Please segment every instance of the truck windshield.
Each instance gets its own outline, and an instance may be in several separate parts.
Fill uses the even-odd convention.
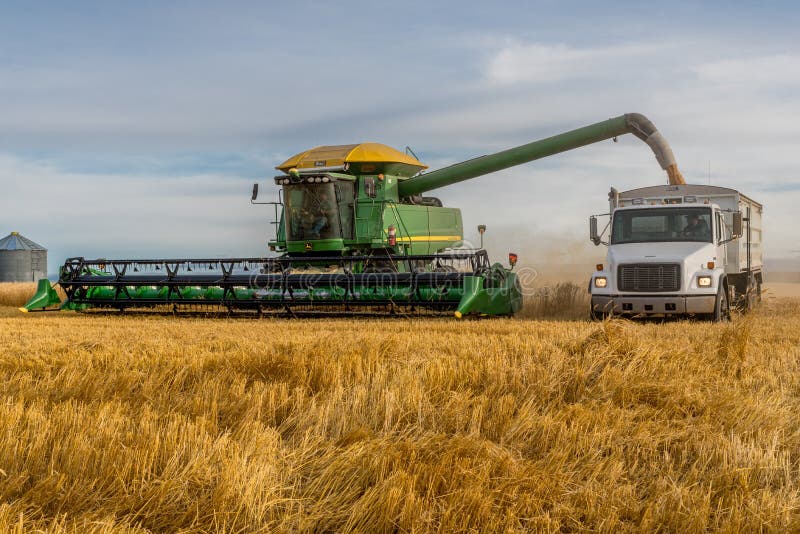
[[[707,208],[651,208],[616,211],[614,215],[611,239],[611,244],[678,241],[712,242],[711,221],[711,210]]]

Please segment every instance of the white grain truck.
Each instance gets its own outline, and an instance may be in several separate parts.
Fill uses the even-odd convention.
[[[613,187],[609,195],[610,209],[608,225],[598,233],[598,215],[590,217],[590,239],[597,245],[604,244],[608,246],[606,263],[597,265],[590,281],[592,319],[601,319],[610,314],[647,316],[651,315],[690,316],[716,321],[729,319],[732,306],[746,311],[760,301],[762,278],[762,205],[733,189],[701,185],[662,185],[617,192]]]

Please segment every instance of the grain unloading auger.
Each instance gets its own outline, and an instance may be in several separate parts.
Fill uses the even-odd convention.
[[[214,259],[92,260],[69,258],[61,268],[58,282],[68,297],[61,309],[85,310],[94,308],[179,310],[206,307],[257,312],[284,311],[294,314],[305,311],[384,312],[431,310],[456,314],[511,315],[522,306],[522,292],[512,265],[517,256],[510,255],[511,269],[490,262],[485,251],[460,249],[463,238],[461,212],[456,208],[443,207],[439,198],[421,196],[428,191],[632,132],[650,146],[662,168],[666,170],[671,184],[684,183],[668,144],[650,121],[640,114],[628,114],[490,155],[482,156],[431,172],[414,157],[376,143],[318,147],[296,155],[276,168],[284,173],[273,180],[281,189],[276,238],[268,244],[277,257]],[[22,311],[43,309],[61,303],[48,284],[40,284],[40,290]],[[259,188],[255,185],[252,200],[256,200]]]

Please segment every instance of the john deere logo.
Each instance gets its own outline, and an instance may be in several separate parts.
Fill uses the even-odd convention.
[[[313,247],[311,242],[306,242],[305,245],[305,250],[309,251],[312,250]]]

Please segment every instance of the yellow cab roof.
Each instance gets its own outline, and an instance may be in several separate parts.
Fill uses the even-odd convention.
[[[413,157],[398,151],[386,145],[378,143],[363,143],[359,144],[324,146],[319,146],[295,155],[276,167],[276,169],[287,173],[291,168],[306,169],[318,167],[339,167],[349,163],[397,164],[412,167],[417,171],[428,168],[428,167]]]

